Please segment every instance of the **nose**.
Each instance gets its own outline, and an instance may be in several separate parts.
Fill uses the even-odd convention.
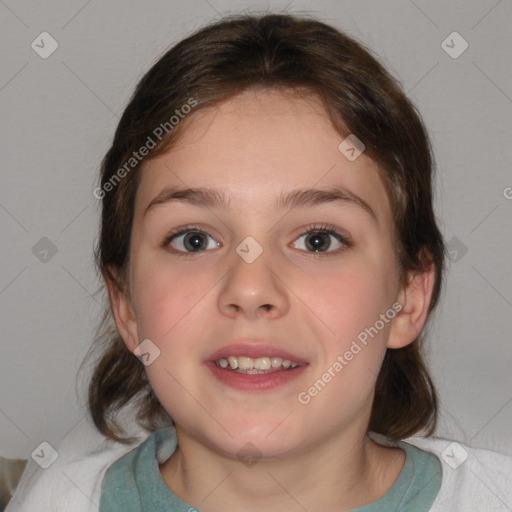
[[[289,297],[283,277],[277,269],[277,265],[272,265],[264,250],[260,256],[250,263],[247,262],[236,253],[233,259],[233,265],[226,278],[219,294],[219,309],[223,314],[232,318],[242,317],[253,320],[260,318],[278,318],[286,314],[289,308]]]

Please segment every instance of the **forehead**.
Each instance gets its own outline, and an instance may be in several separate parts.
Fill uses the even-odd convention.
[[[183,121],[183,130],[177,143],[170,151],[144,163],[141,170],[142,174],[136,202],[141,208],[166,187],[194,187],[221,188],[230,197],[234,207],[247,208],[267,208],[273,200],[282,193],[297,188],[321,188],[333,186],[344,188],[364,198],[376,212],[378,217],[389,217],[389,204],[377,165],[363,153],[354,161],[350,161],[337,149],[344,138],[334,128],[319,98],[313,95],[302,96],[286,91],[251,90],[215,106],[196,111]]]

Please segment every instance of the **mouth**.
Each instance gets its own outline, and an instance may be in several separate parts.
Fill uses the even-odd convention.
[[[301,374],[309,364],[307,361],[282,349],[260,341],[255,342],[250,343],[245,342],[227,346],[213,353],[205,362],[216,378],[224,385],[244,391],[267,391],[291,382]]]
[[[293,369],[304,364],[302,363],[293,362],[289,359],[284,359],[280,357],[273,357],[267,356],[254,358],[243,356],[229,356],[226,358],[222,358],[213,362],[218,367],[239,373],[250,374],[266,374]]]

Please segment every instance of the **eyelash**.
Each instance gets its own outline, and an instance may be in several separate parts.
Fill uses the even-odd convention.
[[[342,243],[344,247],[341,247],[333,251],[321,252],[323,251],[306,251],[300,250],[300,252],[305,252],[315,257],[319,257],[336,255],[348,248],[352,247],[352,240],[347,236],[343,235],[332,226],[323,224],[323,225],[316,224],[307,227],[304,231],[299,234],[296,240],[305,235],[311,233],[322,233],[334,236],[338,242]],[[173,239],[189,232],[195,231],[210,236],[212,235],[195,225],[189,225],[178,228],[167,235],[162,244],[162,248],[168,248]],[[198,253],[186,252],[174,249],[170,249],[175,255],[187,257],[193,256],[206,251],[199,251]]]

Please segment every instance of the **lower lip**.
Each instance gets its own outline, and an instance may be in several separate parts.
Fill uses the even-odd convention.
[[[303,364],[292,369],[275,371],[267,374],[247,374],[241,373],[231,370],[224,369],[216,365],[215,362],[207,362],[206,364],[216,378],[224,384],[236,389],[246,391],[264,391],[271,390],[289,383],[300,376],[305,370],[308,364]]]

